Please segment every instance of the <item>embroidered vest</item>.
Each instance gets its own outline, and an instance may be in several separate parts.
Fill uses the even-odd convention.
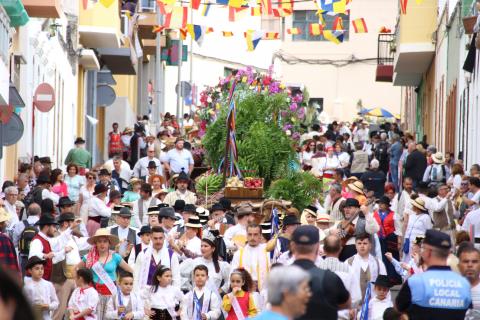
[[[110,132],[109,135],[110,139],[109,144],[109,152],[110,154],[115,153],[121,153],[123,150],[123,144],[121,140],[121,134],[119,133]]]
[[[53,265],[52,259],[47,259],[44,268],[44,272],[43,279],[50,281],[52,273]],[[43,254],[47,254],[51,252],[52,252],[51,247],[49,241],[37,234],[32,240],[38,239],[42,244],[43,249],[42,252]]]

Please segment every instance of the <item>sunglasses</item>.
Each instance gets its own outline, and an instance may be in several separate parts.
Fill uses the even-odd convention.
[[[94,180],[94,177],[88,177],[88,180]]]

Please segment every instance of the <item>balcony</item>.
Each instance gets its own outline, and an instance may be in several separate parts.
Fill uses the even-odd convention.
[[[393,84],[396,86],[418,86],[421,80],[423,75],[428,69],[433,59],[435,52],[435,46],[433,38],[437,23],[437,0],[424,0],[420,5],[415,1],[409,1],[407,7],[407,15],[400,15],[396,30],[396,52],[394,62],[394,75]]]
[[[145,55],[155,55],[156,53],[156,39],[143,39],[142,41],[142,45],[143,51]],[[166,36],[164,35],[162,35],[160,39],[160,45],[162,48],[166,46]]]
[[[80,36],[80,43],[86,48],[121,48],[121,24],[119,6],[118,0],[114,0],[108,8],[99,2],[96,3],[87,8],[84,8],[81,0],[79,4],[79,25],[78,29]]]
[[[152,12],[139,12],[138,15],[138,35],[140,39],[155,39],[157,33],[153,32],[153,28],[158,25],[157,20],[156,13]]]
[[[25,9],[30,17],[51,18],[59,18],[63,15],[63,11],[61,5],[61,0],[22,0]]]
[[[394,60],[395,42],[394,44],[395,39],[394,34],[379,34],[378,37],[377,56],[376,81],[379,82],[393,82],[393,66]]]

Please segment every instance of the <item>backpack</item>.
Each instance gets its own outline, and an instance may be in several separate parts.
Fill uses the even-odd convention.
[[[375,151],[375,158],[381,163],[386,163],[388,159],[388,143],[384,142],[380,142],[377,147]]]
[[[430,171],[429,182],[433,184],[444,183],[446,182],[446,172],[445,165],[441,165],[441,170],[438,170],[438,166],[433,164]]]
[[[28,221],[24,219],[23,223],[25,227],[20,236],[18,247],[20,255],[29,256],[30,244],[39,231],[38,228],[33,225],[30,225]]]
[[[23,201],[25,208],[28,208],[32,203],[36,203],[40,205],[42,200],[42,196],[43,188],[36,186],[26,195]]]

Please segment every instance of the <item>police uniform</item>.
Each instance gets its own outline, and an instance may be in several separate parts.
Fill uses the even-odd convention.
[[[396,306],[399,311],[407,313],[410,320],[426,320],[435,319],[464,320],[466,311],[471,307],[471,301],[470,284],[465,278],[454,272],[446,264],[442,266],[430,266],[425,272],[413,275],[405,282],[396,299]],[[440,231],[431,229],[426,232],[424,244],[443,249],[449,249],[451,245],[450,237],[446,234]]]

